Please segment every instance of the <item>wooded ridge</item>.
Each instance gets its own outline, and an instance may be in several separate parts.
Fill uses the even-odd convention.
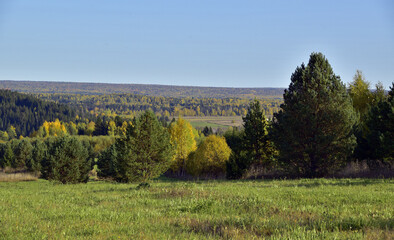
[[[165,85],[143,84],[123,84],[101,83],[66,82],[25,81],[0,80],[0,88],[29,93],[63,93],[86,94],[102,94],[125,93],[141,94],[151,96],[176,97],[191,97],[204,98],[208,97],[221,98],[249,98],[249,99],[266,97],[267,98],[282,98],[284,88],[236,88],[214,87],[177,86]]]

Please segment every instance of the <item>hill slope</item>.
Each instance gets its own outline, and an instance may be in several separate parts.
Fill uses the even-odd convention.
[[[59,82],[22,81],[0,80],[0,88],[29,93],[64,93],[87,94],[102,94],[125,93],[141,94],[151,96],[176,97],[190,97],[205,98],[209,97],[220,98],[261,98],[265,97],[274,98],[282,98],[284,88],[232,88],[210,87],[175,86],[163,85],[135,84],[118,84],[96,83]]]
[[[57,103],[44,101],[32,96],[7,90],[0,89],[0,130],[5,131],[9,126],[14,126],[17,134],[20,135],[26,136],[36,130],[46,121],[53,121],[56,119],[67,122],[75,119],[76,115],[84,116],[83,110],[81,109]]]

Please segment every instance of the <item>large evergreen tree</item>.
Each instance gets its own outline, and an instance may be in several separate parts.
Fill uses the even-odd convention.
[[[273,130],[273,139],[280,153],[279,160],[286,168],[298,176],[307,177],[320,177],[328,174],[340,166],[352,152],[355,146],[356,142],[353,132],[354,125],[357,123],[357,116],[353,108],[351,100],[346,90],[345,85],[341,82],[340,77],[335,75],[327,59],[320,53],[311,53],[307,67],[303,64],[295,70],[291,77],[291,82],[289,87],[284,94],[284,102],[281,106],[281,110],[274,115]]]
[[[248,153],[249,159],[250,157],[252,163],[256,163],[265,166],[269,166],[272,162],[272,158],[274,153],[274,149],[272,144],[268,138],[268,123],[262,110],[260,104],[256,99],[250,105],[247,113],[245,117],[243,117],[244,134],[243,139],[244,150]]]
[[[262,110],[259,101],[255,100],[250,104],[247,114],[243,119],[243,123],[244,131],[239,136],[226,134],[226,139],[232,149],[232,153],[228,162],[227,163],[227,178],[232,179],[241,178],[244,173],[249,169],[252,164],[255,164],[264,167],[268,167],[272,165],[275,151],[274,147],[268,136],[268,123]]]

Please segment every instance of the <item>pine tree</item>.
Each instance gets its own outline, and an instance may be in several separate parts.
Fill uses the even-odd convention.
[[[357,116],[353,108],[351,100],[346,90],[345,85],[341,82],[340,77],[335,75],[330,65],[322,53],[312,53],[307,66],[303,64],[295,70],[291,77],[291,82],[289,87],[284,94],[284,101],[279,112],[274,114],[273,133],[274,142],[280,153],[279,161],[286,168],[298,176],[307,177],[318,177],[325,176],[340,166],[352,152],[355,146],[356,142],[353,132],[353,128],[357,122]]]
[[[24,139],[19,141],[18,142],[14,150],[14,159],[15,159],[13,168],[14,167],[17,168],[26,168],[27,165],[26,164],[32,157],[33,147],[30,142],[30,141]]]
[[[108,127],[107,123],[99,116],[98,115],[94,126],[94,128],[93,135],[97,136],[102,135],[107,135]]]
[[[28,170],[34,172],[40,172],[41,170],[41,163],[42,159],[46,156],[47,147],[45,143],[44,142],[40,140],[37,140],[32,143],[33,147],[32,156],[29,160],[28,158],[26,165]]]
[[[153,112],[147,111],[137,119],[135,119],[133,124],[128,129],[126,136],[116,140],[115,144],[116,150],[116,159],[111,163],[114,169],[109,171],[113,171],[115,176],[113,176],[117,181],[126,182],[138,181],[142,182],[146,182],[151,179],[159,176],[163,173],[168,170],[174,153],[174,149],[170,142],[170,137],[168,131],[162,127]]]
[[[98,176],[106,178],[111,177],[113,178],[117,178],[117,171],[116,173],[117,167],[117,145],[113,144],[102,152],[99,157],[97,164],[98,170]]]
[[[274,148],[272,144],[268,138],[268,123],[262,110],[260,104],[257,100],[253,100],[255,101],[251,102],[247,113],[245,117],[243,117],[244,134],[243,137],[243,148],[247,153],[247,154],[250,159],[251,163],[255,163],[266,167],[271,164],[274,152]]]
[[[46,142],[48,149],[47,153],[41,163],[42,167],[41,173],[45,179],[59,181],[63,183],[72,183],[87,182],[89,178],[88,174],[89,174],[91,164],[88,151],[84,145],[78,138],[65,136],[66,137],[52,138],[48,138]]]

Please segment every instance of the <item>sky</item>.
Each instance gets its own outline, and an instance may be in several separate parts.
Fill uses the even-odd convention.
[[[350,83],[357,70],[361,70],[372,87],[380,80],[387,90],[394,80],[394,1],[390,0],[335,0],[327,1],[305,0],[296,1],[292,0],[237,0],[144,0],[69,0],[65,1],[43,0],[0,0],[0,80],[11,80],[155,84],[193,86],[237,87],[288,87],[291,75],[298,66],[308,61],[311,52],[322,52],[331,64],[335,74],[339,75],[344,83]]]

